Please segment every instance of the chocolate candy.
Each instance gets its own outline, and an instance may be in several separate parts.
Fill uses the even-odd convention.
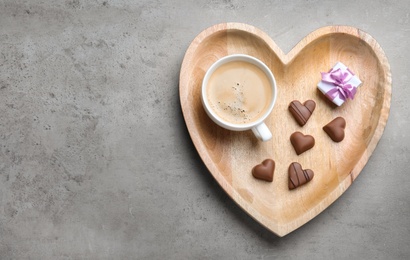
[[[323,129],[334,142],[339,142],[343,140],[345,136],[345,131],[344,131],[346,124],[346,122],[344,118],[342,117],[338,117],[336,118],[323,127]]]
[[[315,139],[310,135],[305,135],[300,132],[294,132],[290,137],[291,144],[292,144],[295,150],[297,155],[299,155],[304,152],[312,148],[315,144]]]
[[[292,190],[300,186],[305,184],[311,180],[312,180],[314,176],[314,172],[312,170],[308,169],[304,170],[300,164],[296,162],[294,162],[290,164],[288,171],[288,178],[289,176],[288,186],[289,190]]]
[[[305,101],[303,105],[299,102],[299,101],[295,100],[290,103],[288,108],[291,113],[299,125],[301,126],[305,125],[315,109],[316,105],[316,104],[313,100],[309,100]]]
[[[273,181],[273,176],[275,167],[275,163],[274,161],[270,159],[267,159],[262,162],[262,163],[255,166],[252,170],[252,174],[255,178],[271,182]]]

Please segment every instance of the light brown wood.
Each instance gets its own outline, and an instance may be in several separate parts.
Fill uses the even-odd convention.
[[[391,94],[391,77],[389,64],[383,51],[374,38],[359,29],[343,26],[333,26],[321,28],[308,35],[287,54],[283,53],[269,36],[257,28],[245,24],[225,23],[213,26],[200,33],[193,41],[187,51],[182,64],[180,76],[180,100],[184,117],[191,137],[198,152],[210,172],[221,186],[238,205],[256,220],[279,236],[283,236],[293,231],[313,218],[325,209],[346,191],[366,164],[382,135],[389,114]],[[250,131],[234,132],[223,129],[212,122],[207,116],[200,102],[200,92],[203,76],[212,63],[225,55],[242,53],[254,56],[264,62],[272,71],[278,84],[278,98],[274,109],[266,122],[273,135],[272,141],[259,142]],[[354,99],[346,101],[340,108],[336,106],[325,98],[316,87],[320,79],[320,72],[328,71],[337,61],[341,61],[351,69],[363,82]],[[303,102],[308,99],[313,99],[317,104],[316,109],[305,126],[301,128],[292,117],[288,110],[289,103],[295,99]],[[294,190],[288,190],[288,165],[293,162],[299,162],[303,168],[313,169],[315,175],[312,181]],[[347,123],[345,139],[339,143],[334,143],[321,128],[337,116],[345,117]],[[276,166],[273,183],[266,182],[252,178],[251,169],[268,157],[276,161]],[[297,156],[289,140],[290,135],[296,131],[311,135],[315,138],[317,144],[310,150]]]

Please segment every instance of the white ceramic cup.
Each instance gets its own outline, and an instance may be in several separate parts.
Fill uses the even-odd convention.
[[[235,54],[226,56],[216,61],[207,71],[204,77],[202,84],[201,98],[203,106],[207,114],[215,123],[224,128],[235,131],[242,131],[251,130],[259,140],[263,141],[267,141],[271,139],[272,135],[270,131],[264,122],[271,112],[275,104],[277,95],[277,90],[276,81],[270,69],[261,61],[251,56],[242,54]],[[250,123],[237,124],[229,122],[223,119],[215,113],[209,103],[207,96],[207,91],[206,91],[209,79],[216,69],[222,65],[234,61],[241,61],[248,62],[255,65],[263,71],[266,75],[270,83],[272,90],[272,94],[268,108],[263,115],[260,116],[257,120]]]

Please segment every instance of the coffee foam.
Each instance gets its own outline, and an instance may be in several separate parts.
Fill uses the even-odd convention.
[[[207,86],[207,94],[208,102],[213,111],[221,118],[229,123],[238,124],[247,124],[255,121],[265,114],[269,107],[272,97],[272,88],[269,79],[263,71],[256,65],[243,61],[232,61],[218,67],[213,73],[209,79]]]

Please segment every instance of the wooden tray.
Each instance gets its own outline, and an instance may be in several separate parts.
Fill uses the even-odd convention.
[[[189,46],[182,64],[180,76],[180,100],[184,117],[191,137],[196,148],[203,161],[216,180],[235,202],[239,204],[249,215],[279,236],[283,236],[293,231],[313,218],[335,201],[352,183],[366,164],[382,135],[389,114],[391,94],[391,76],[388,61],[382,49],[372,37],[359,29],[343,26],[333,26],[321,28],[308,35],[287,54],[283,53],[269,36],[257,28],[245,24],[231,23],[224,23],[210,27],[198,35]],[[200,101],[200,90],[203,76],[212,63],[225,55],[240,53],[254,56],[261,60],[272,70],[278,85],[278,98],[274,109],[266,122],[273,134],[272,140],[265,142],[257,141],[251,131],[241,132],[234,132],[223,129],[212,122],[205,113]],[[363,82],[354,99],[346,101],[341,107],[337,107],[325,98],[316,87],[320,79],[320,72],[328,71],[337,61],[341,61],[351,69]],[[292,117],[287,108],[290,102],[295,99],[303,102],[308,99],[316,100],[317,106],[312,116],[304,127],[300,127]],[[312,169],[315,173],[314,179],[309,183],[294,190],[288,191],[288,167],[291,162],[299,162],[303,168]],[[345,139],[339,143],[334,143],[321,128],[337,116],[345,117],[347,123]],[[275,159],[276,165],[273,182],[269,183],[254,179],[250,172],[252,168],[267,158]],[[317,144],[310,150],[297,156],[289,140],[290,135],[296,131],[314,136]]]

